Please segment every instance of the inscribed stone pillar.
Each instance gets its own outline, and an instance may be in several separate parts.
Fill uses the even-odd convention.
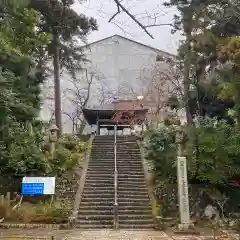
[[[178,187],[178,200],[179,204],[180,220],[181,224],[179,224],[179,229],[188,229],[190,225],[192,225],[190,220],[189,207],[188,188],[187,174],[186,157],[178,157],[177,160],[177,167]]]

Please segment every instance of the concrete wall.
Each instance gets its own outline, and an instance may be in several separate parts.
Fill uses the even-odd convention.
[[[89,107],[100,104],[100,100],[105,96],[105,100],[111,100],[115,94],[120,98],[128,98],[135,97],[144,93],[149,81],[150,81],[153,67],[156,63],[156,56],[159,55],[169,57],[170,55],[161,51],[141,45],[116,35],[112,37],[89,45],[85,50],[86,57],[91,61],[82,66],[88,70],[88,76],[94,75],[90,93],[90,99],[88,103]],[[72,101],[77,92],[76,86],[70,82],[71,77],[64,73],[61,77],[62,97],[62,111],[68,114],[63,114],[63,128],[64,132],[72,132],[72,123],[67,115],[71,115],[76,110],[76,103]],[[51,78],[48,83],[45,85],[43,97],[44,101],[41,117],[47,120],[49,119],[54,106],[52,97],[53,95],[52,82]],[[87,82],[84,73],[78,73],[78,88],[81,89],[81,94],[84,95],[84,91],[83,87],[87,87]],[[162,64],[163,68],[167,68],[166,64]],[[76,89],[73,91],[69,91],[69,89]],[[86,131],[90,131],[89,127]]]

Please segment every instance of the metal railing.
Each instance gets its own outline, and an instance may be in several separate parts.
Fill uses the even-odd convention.
[[[117,229],[119,228],[119,224],[118,207],[118,178],[117,161],[117,138],[116,140],[117,132],[117,125],[115,125],[114,128],[114,195],[115,193],[114,200],[114,214],[113,218],[114,222],[114,228]]]

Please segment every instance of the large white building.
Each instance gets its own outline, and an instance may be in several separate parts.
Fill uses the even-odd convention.
[[[161,83],[161,76],[156,79],[156,75],[161,75],[161,71],[167,71],[171,70],[169,66],[162,61],[158,62],[159,57],[168,58],[175,58],[175,56],[166,52],[160,50],[140,43],[118,35],[116,35],[94,42],[86,46],[84,52],[89,62],[83,66],[87,71],[87,76],[85,70],[79,73],[78,78],[74,83],[68,74],[61,74],[62,102],[63,132],[72,132],[73,128],[73,123],[72,118],[77,115],[81,115],[81,110],[79,106],[81,106],[89,93],[89,99],[85,106],[89,107],[105,103],[111,100],[115,96],[122,98],[133,98],[139,95],[149,95],[149,91],[153,95],[154,90],[156,97],[149,97],[153,109],[163,97],[163,91],[158,93],[156,91],[157,87],[166,88],[165,83],[159,84],[159,80]],[[44,120],[48,120],[54,115],[53,108],[53,88],[49,84],[44,87],[44,102],[41,115]],[[154,78],[155,83],[151,84]]]

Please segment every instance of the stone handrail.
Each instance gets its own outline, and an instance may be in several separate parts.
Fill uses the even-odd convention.
[[[84,188],[85,181],[88,167],[90,156],[91,150],[91,146],[87,151],[85,157],[84,165],[83,166],[81,176],[79,182],[78,187],[75,198],[73,210],[71,215],[69,218],[69,224],[72,225],[75,221],[77,217],[79,209],[79,208],[81,201]],[[90,147],[91,145],[92,147],[93,138],[94,140],[94,135],[92,135],[89,140]]]
[[[117,162],[117,143],[116,139],[117,127],[115,124],[114,129],[114,212],[113,210],[114,214],[113,218],[114,220],[114,228],[117,229],[119,228],[118,209],[118,179]]]

